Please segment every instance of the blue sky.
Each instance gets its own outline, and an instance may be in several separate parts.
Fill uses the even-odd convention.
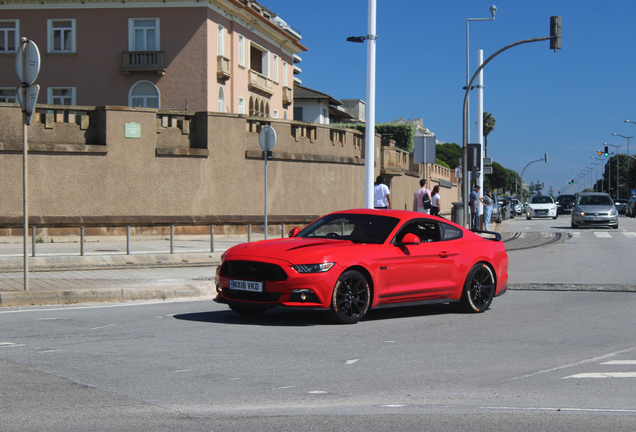
[[[555,53],[546,41],[517,46],[497,56],[484,69],[484,110],[492,113],[498,124],[488,139],[488,155],[504,166],[520,173],[526,165],[548,153],[550,161],[531,164],[523,174],[526,181],[543,181],[547,192],[551,184],[557,192],[583,165],[597,168],[588,163],[605,142],[621,146],[620,153],[627,153],[627,140],[610,134],[636,135],[636,125],[624,123],[625,119],[636,120],[636,0],[494,0],[486,1],[464,0],[377,0],[377,19],[376,122],[389,122],[399,118],[423,118],[424,125],[434,132],[439,141],[462,143],[462,106],[466,81],[466,18],[490,18],[489,6],[497,5],[496,21],[470,22],[470,63],[471,77],[477,67],[477,50],[483,49],[485,59],[504,46],[520,40],[549,36],[550,15],[562,15],[562,49]],[[367,44],[346,43],[346,37],[367,35],[368,0],[259,0],[264,5],[302,33],[302,43],[310,50],[302,54],[302,85],[329,94],[337,99],[366,99]],[[476,95],[474,90],[471,95],[471,141],[475,143]],[[630,139],[630,154],[636,154],[636,139]]]

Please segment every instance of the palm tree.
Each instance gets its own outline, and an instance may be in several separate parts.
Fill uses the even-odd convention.
[[[487,138],[489,134],[493,131],[496,126],[496,119],[491,115],[493,114],[483,111],[483,133],[485,142],[484,153],[484,157],[487,157]]]

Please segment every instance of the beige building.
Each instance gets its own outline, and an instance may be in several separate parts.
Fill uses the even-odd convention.
[[[245,0],[209,0],[201,1],[155,0],[133,1],[89,0],[4,0],[0,5],[0,102],[15,102],[15,89],[19,84],[15,69],[15,54],[21,36],[36,42],[41,55],[41,68],[37,83],[41,88],[38,103],[62,105],[121,106],[243,114],[276,118],[293,118],[293,90],[295,63],[300,61],[299,53],[307,50],[300,42],[301,35],[277,15],[255,1]]]

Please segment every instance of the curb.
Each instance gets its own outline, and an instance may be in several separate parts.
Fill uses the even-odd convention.
[[[133,287],[69,290],[23,291],[16,291],[0,292],[0,307],[36,306],[41,305],[65,305],[81,303],[110,302],[122,302],[140,300],[166,300],[201,297],[216,296],[216,287],[214,282],[204,282],[195,284],[185,284],[162,288],[137,288]]]

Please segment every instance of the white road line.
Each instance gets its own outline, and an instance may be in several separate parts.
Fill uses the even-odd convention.
[[[611,361],[600,363],[603,365],[636,365],[636,360],[613,360],[615,361]]]
[[[607,373],[584,373],[568,376],[562,379],[575,378],[636,378],[636,372],[611,372]]]
[[[284,386],[280,387],[272,388],[272,390],[277,390],[284,389],[295,388],[295,386]]]
[[[605,232],[594,232],[595,236],[598,238],[611,238],[611,235],[609,233]]]
[[[569,364],[563,365],[548,369],[542,370],[532,373],[513,378],[512,377],[511,381],[515,381],[520,379],[529,378],[538,375],[552,372],[568,368],[577,366],[588,363],[596,363],[602,360],[626,353],[636,350],[636,346],[627,349],[621,350],[601,356],[596,357]]]
[[[307,393],[312,394],[326,394],[329,392],[325,391],[310,391]]]
[[[636,413],[636,410],[632,409],[622,409],[600,408],[568,408],[546,407],[481,407],[485,409],[500,410],[510,410],[543,411],[581,412],[608,412],[631,413]]]
[[[629,238],[636,238],[636,232],[623,232],[623,236],[624,235]]]
[[[108,325],[102,326],[91,328],[91,330],[93,330],[105,328],[114,326],[117,324],[110,324]]]
[[[348,360],[344,363],[348,365],[349,365],[353,364],[358,361],[360,360],[358,359],[351,359],[353,360]]]

